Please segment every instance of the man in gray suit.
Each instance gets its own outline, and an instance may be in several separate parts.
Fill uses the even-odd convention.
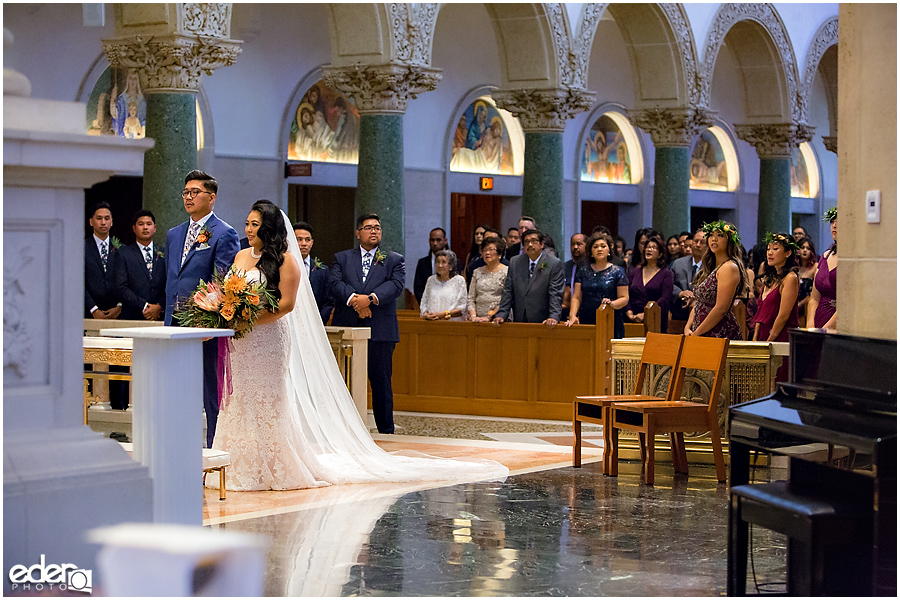
[[[691,254],[673,261],[670,266],[674,276],[673,297],[670,305],[673,320],[687,320],[690,310],[690,305],[693,300],[693,288],[692,283],[701,266],[700,262],[707,249],[706,237],[701,228],[696,231],[691,242]]]
[[[563,264],[559,259],[543,251],[544,234],[535,229],[525,230],[522,240],[524,253],[510,259],[510,264],[498,311],[494,318],[494,323],[498,325],[509,319],[511,314],[514,322],[531,323],[542,323],[550,327],[557,325],[561,314],[561,304],[564,287]]]

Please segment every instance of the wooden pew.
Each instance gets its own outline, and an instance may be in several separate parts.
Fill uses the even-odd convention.
[[[655,302],[651,301],[645,306],[644,313],[644,321],[640,323],[625,323],[625,328],[624,337],[628,338],[633,337],[645,337],[648,331],[657,333],[661,333],[661,307]]]

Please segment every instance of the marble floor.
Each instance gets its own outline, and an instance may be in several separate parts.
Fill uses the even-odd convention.
[[[404,435],[373,436],[385,450],[411,449],[445,457],[476,456],[495,459],[510,467],[511,475],[505,482],[458,482],[405,485],[365,484],[286,492],[230,492],[223,503],[212,489],[205,496],[205,524],[214,528],[260,534],[269,538],[264,588],[267,596],[699,596],[725,595],[728,489],[715,481],[713,467],[692,464],[690,478],[674,474],[670,464],[658,464],[655,487],[641,484],[640,464],[622,462],[618,478],[602,476],[598,446],[585,447],[584,468],[573,469],[563,422],[521,421],[397,414]],[[753,531],[755,579],[763,592],[783,592],[784,539],[763,529]],[[757,469],[757,480],[783,477],[778,469]],[[752,571],[747,591],[755,591]],[[441,430],[453,438],[432,435]]]

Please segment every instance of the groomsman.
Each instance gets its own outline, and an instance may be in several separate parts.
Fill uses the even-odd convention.
[[[319,260],[311,256],[311,250],[314,243],[312,225],[301,221],[293,224],[293,228],[300,251],[302,261],[306,267],[310,282],[323,324],[327,324],[333,309],[333,301],[327,289],[329,268]]]
[[[169,230],[166,237],[166,294],[165,325],[173,325],[173,313],[176,306],[196,290],[200,280],[211,281],[214,272],[224,272],[230,267],[239,248],[238,234],[231,226],[214,215],[213,210],[218,187],[216,180],[210,175],[198,169],[187,174],[182,196],[185,209],[190,217],[187,221]],[[204,379],[204,405],[207,421],[207,447],[212,448],[217,419],[219,402],[216,375],[216,366],[218,354],[218,341],[213,339],[203,343]]]
[[[329,277],[329,287],[335,306],[332,322],[333,326],[370,327],[371,331],[368,352],[368,375],[371,386],[374,417],[379,433],[389,434],[394,432],[391,378],[392,374],[392,355],[399,336],[396,308],[396,301],[403,291],[406,277],[404,257],[398,253],[381,250],[382,232],[380,218],[375,214],[363,214],[357,220],[356,236],[360,243],[358,248],[337,253]]]
[[[132,229],[136,237],[136,242],[121,249],[121,266],[117,275],[117,289],[123,304],[122,318],[126,319],[162,321],[165,302],[166,267],[163,252],[154,246],[153,237],[156,232],[155,216],[148,210],[140,210],[134,216]]]

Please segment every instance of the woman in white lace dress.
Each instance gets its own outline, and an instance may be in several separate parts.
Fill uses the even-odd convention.
[[[412,452],[387,454],[374,443],[353,402],[334,359],[304,267],[298,261],[299,249],[287,216],[267,200],[254,203],[245,228],[250,247],[238,253],[232,268],[265,282],[280,301],[276,312],[262,312],[251,333],[234,342],[231,357],[233,388],[220,413],[213,447],[231,453],[231,466],[226,472],[226,488],[236,491],[296,489],[341,483],[503,479],[509,470],[495,461],[439,459]]]
[[[423,319],[432,320],[451,320],[460,321],[465,320],[467,295],[465,278],[457,273],[457,256],[450,250],[443,250],[435,253],[435,274],[428,278],[420,306],[420,314]]]

